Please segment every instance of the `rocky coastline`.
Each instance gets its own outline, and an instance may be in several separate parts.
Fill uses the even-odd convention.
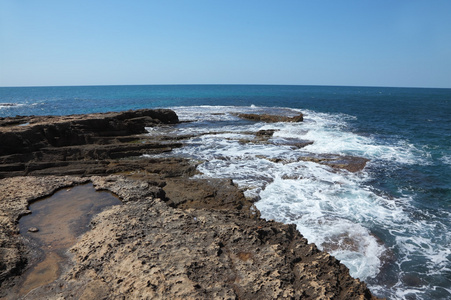
[[[364,283],[351,277],[347,268],[336,259],[307,241],[293,226],[261,219],[251,199],[247,199],[231,179],[191,179],[199,162],[181,158],[149,158],[141,155],[166,153],[177,147],[183,147],[184,136],[147,135],[146,127],[175,126],[179,121],[175,112],[166,109],[146,110],[66,116],[39,116],[0,118],[0,299],[18,299],[10,290],[21,281],[21,276],[36,260],[38,255],[20,233],[18,227],[19,218],[29,213],[29,204],[64,188],[91,182],[97,190],[108,190],[118,196],[123,204],[114,206],[95,216],[89,229],[68,252],[69,259],[58,279],[21,297],[25,299],[287,299],[375,299]],[[306,157],[305,159],[352,171],[362,170],[367,161],[362,158],[326,155],[322,157]],[[244,117],[260,121],[270,120],[302,122],[302,115],[290,120],[253,115]],[[273,131],[255,132],[259,142],[267,142]],[[303,141],[298,147],[306,146],[310,141]]]

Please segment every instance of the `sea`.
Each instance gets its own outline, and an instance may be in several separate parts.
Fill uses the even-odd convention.
[[[148,108],[172,108],[183,122],[178,125],[156,130],[148,127],[149,134],[196,134],[184,146],[168,154],[192,158],[199,162],[199,178],[218,177],[232,178],[245,195],[255,200],[263,218],[295,224],[302,235],[321,249],[327,250],[349,268],[351,275],[364,281],[376,296],[392,299],[451,299],[451,89],[371,87],[260,85],[143,85],[137,86],[25,87],[0,87],[0,117],[23,115],[66,115]],[[301,158],[333,155],[364,157],[369,160],[365,168],[358,172],[350,172]],[[262,113],[292,116],[304,114],[304,121],[299,123],[264,123],[239,119],[238,113]],[[254,133],[260,130],[276,130],[267,143],[257,142]],[[302,148],[294,146],[301,141],[314,142]]]

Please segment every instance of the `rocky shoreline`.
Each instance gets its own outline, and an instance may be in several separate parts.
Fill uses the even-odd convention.
[[[33,251],[20,234],[17,226],[19,218],[27,213],[30,202],[52,194],[59,189],[90,182],[99,190],[109,190],[118,196],[123,203],[99,214],[91,221],[91,227],[69,251],[71,258],[57,280],[50,284],[33,290],[23,299],[153,299],[279,299],[375,299],[364,283],[351,277],[347,268],[333,257],[308,243],[294,226],[261,219],[251,200],[246,198],[230,179],[191,179],[198,163],[184,158],[146,158],[141,155],[164,153],[183,146],[183,137],[157,136],[147,135],[144,127],[173,126],[178,123],[178,116],[171,110],[139,110],[126,112],[54,117],[24,117],[0,118],[0,208],[1,212],[0,251],[0,297],[13,300],[10,289],[21,280],[21,275],[33,262]],[[365,166],[366,160],[360,158],[326,156],[307,159],[356,172]],[[263,142],[272,132],[256,132]],[[293,121],[303,121],[301,117]]]

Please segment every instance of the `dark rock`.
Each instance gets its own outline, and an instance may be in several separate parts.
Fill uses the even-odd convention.
[[[360,171],[364,169],[369,159],[364,158],[355,156],[349,156],[330,154],[321,154],[323,155],[307,156],[303,157],[302,160],[307,161],[311,161],[330,166],[334,168],[347,170],[351,172],[356,172]]]
[[[177,178],[175,179],[167,179],[166,184],[163,188],[165,192],[165,198],[169,206],[184,209],[190,208],[203,209],[210,209],[226,211],[239,211],[251,217],[260,217],[259,212],[255,209],[251,209],[253,203],[246,199],[244,195],[234,184],[231,180],[225,179],[189,179]]]
[[[268,129],[270,130],[259,130],[256,134],[257,137],[262,137],[267,139],[268,138],[272,137],[274,133],[277,130],[273,129]]]
[[[58,147],[90,144],[95,137],[99,137],[125,136],[134,134],[145,133],[145,127],[157,124],[174,124],[178,122],[178,117],[173,111],[165,109],[153,110],[145,109],[141,110],[113,113],[104,113],[84,115],[61,116],[27,117],[28,126],[1,126],[0,129],[0,156],[19,153],[28,153],[40,150],[45,147]],[[2,124],[11,124],[4,120]]]
[[[309,145],[312,145],[314,142],[310,140],[305,140],[294,138],[285,138],[278,140],[274,140],[273,143],[277,145],[287,145],[292,147],[293,148],[303,148]]]
[[[278,158],[271,158],[260,155],[259,158],[263,158],[276,163],[281,163],[285,164],[290,163],[297,161],[311,161],[320,164],[327,165],[333,168],[338,169],[343,169],[352,172],[358,172],[363,170],[369,160],[365,158],[353,156],[348,156],[333,154],[315,154],[317,155],[309,154],[311,155],[306,155],[293,160],[282,159]],[[312,143],[313,142],[306,141],[306,143],[298,146],[303,147]]]
[[[6,107],[10,107],[17,106],[17,104],[13,103],[0,103],[0,106]]]
[[[259,121],[271,123],[278,122],[302,122],[303,120],[303,114],[297,115],[299,116],[289,117],[276,115],[260,114],[237,114],[238,117],[254,121]]]
[[[166,142],[158,141],[145,135],[138,135],[146,132],[145,127],[163,124],[174,124],[178,122],[178,117],[173,111],[164,109],[154,110],[141,110],[112,113],[65,116],[22,117],[8,118],[2,119],[0,130],[0,178],[13,176],[34,175],[54,175],[61,174],[86,176],[100,174],[110,174],[115,172],[132,170],[136,166],[136,162],[122,163],[119,169],[113,162],[118,159],[133,157],[170,151],[175,147],[181,147],[182,143],[175,141]],[[11,122],[22,122],[24,121],[30,122],[28,126],[10,126]]]

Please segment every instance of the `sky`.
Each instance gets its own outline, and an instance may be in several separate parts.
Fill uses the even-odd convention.
[[[0,0],[0,86],[122,85],[135,84],[265,84],[431,87],[451,88],[451,0],[364,0],[346,1],[296,0],[292,1],[216,0],[115,1],[7,0]]]

